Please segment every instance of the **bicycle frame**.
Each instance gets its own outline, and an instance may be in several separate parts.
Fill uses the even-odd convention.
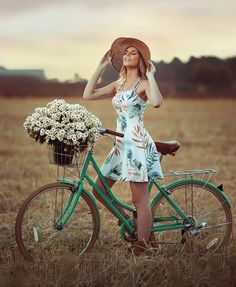
[[[151,229],[152,232],[157,232],[169,230],[180,229],[186,228],[186,227],[191,225],[192,223],[191,219],[182,211],[176,203],[167,192],[168,189],[167,189],[161,185],[160,184],[160,183],[154,180],[152,180],[149,184],[149,194],[154,184],[159,191],[159,193],[155,195],[155,200],[159,199],[162,196],[164,196],[168,202],[179,216],[181,217],[179,218],[175,217],[177,216],[156,217],[153,219],[153,223],[166,222],[170,221],[174,221],[175,223],[163,225],[155,226],[154,225]],[[154,201],[152,200],[151,204],[150,205],[152,209],[153,203]],[[181,219],[182,222],[178,221]]]
[[[104,177],[101,172],[99,167],[96,162],[93,156],[92,152],[89,152],[86,159],[83,167],[80,174],[79,181],[77,182],[69,180],[62,178],[58,178],[58,181],[64,183],[69,184],[74,186],[74,192],[70,196],[66,205],[56,220],[56,224],[60,223],[59,228],[63,228],[66,223],[72,214],[75,208],[80,196],[82,191],[86,192],[96,205],[95,200],[92,195],[89,191],[85,189],[83,182],[85,179],[93,188],[101,199],[106,203],[116,216],[122,223],[120,231],[121,237],[125,228],[127,228],[129,232],[134,233],[134,228],[131,223],[129,218],[127,221],[120,212],[113,203],[113,202],[128,211],[133,212],[136,210],[132,207],[120,201],[112,192],[110,188],[107,184]],[[186,228],[186,227],[191,225],[191,220],[186,215],[177,205],[168,194],[166,189],[162,186],[155,180],[150,180],[148,187],[149,194],[154,184],[159,191],[155,198],[159,198],[163,195],[167,200],[172,207],[180,217],[180,219],[174,216],[164,217],[158,217],[154,218],[154,223],[170,221],[175,223],[166,224],[157,226],[153,226],[151,229],[152,232],[157,232],[161,231]],[[111,198],[111,200],[107,198],[101,190],[94,181],[90,177],[87,172],[88,168],[91,163],[96,173],[100,179],[104,186],[108,194]],[[65,216],[64,220],[61,219]]]
[[[80,196],[82,191],[86,192],[90,196],[88,197],[93,198],[94,205],[96,203],[93,197],[89,191],[84,187],[83,181],[86,180],[94,189],[97,193],[100,198],[108,205],[117,217],[118,219],[122,221],[130,232],[134,232],[134,228],[130,224],[123,216],[113,203],[113,202],[125,209],[131,212],[136,211],[133,207],[126,204],[120,201],[112,192],[110,188],[107,184],[104,177],[101,172],[99,167],[96,162],[93,156],[92,152],[89,152],[86,159],[83,167],[80,174],[79,180],[78,182],[72,181],[62,178],[58,178],[57,180],[63,183],[70,184],[76,187],[74,190],[75,192],[71,194],[66,205],[56,220],[56,224],[60,223],[60,229],[65,225],[69,218],[72,214],[75,208]],[[111,198],[111,200],[107,198],[95,182],[90,177],[87,172],[90,163],[93,167],[104,186],[108,194]],[[74,201],[72,202],[73,198],[76,193]],[[62,222],[62,219],[65,215],[65,218]]]

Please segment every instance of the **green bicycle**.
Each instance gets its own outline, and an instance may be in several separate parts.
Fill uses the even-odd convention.
[[[66,250],[74,252],[80,256],[92,249],[99,236],[100,226],[99,210],[94,197],[85,187],[86,182],[96,191],[98,196],[102,199],[119,221],[121,239],[132,241],[137,240],[135,219],[136,213],[134,207],[121,202],[112,192],[105,180],[95,160],[92,152],[82,145],[80,151],[65,153],[65,149],[50,154],[52,162],[65,169],[76,165],[77,171],[77,180],[70,180],[63,177],[57,179],[57,182],[48,184],[37,189],[27,197],[20,208],[16,219],[15,230],[16,242],[21,252],[27,259],[32,260],[46,254],[64,254]],[[216,172],[213,169],[178,171],[171,171],[164,176],[181,176],[181,178],[163,186],[156,180],[149,181],[149,191],[155,194],[150,203],[153,216],[153,225],[151,229],[152,236],[158,244],[185,244],[189,241],[204,253],[210,250],[216,251],[220,250],[228,244],[232,230],[232,215],[231,211],[232,205],[223,191],[222,185],[217,186],[210,182],[211,176]],[[179,147],[179,143],[175,141],[169,142],[156,142],[157,149],[162,158],[166,154],[175,155]],[[107,192],[107,197],[88,174],[89,165],[92,167],[101,180]],[[124,136],[119,133],[105,129],[98,129],[102,135]],[[117,207],[118,205],[130,214],[129,218],[125,218]],[[197,178],[198,175],[210,175],[207,180]]]

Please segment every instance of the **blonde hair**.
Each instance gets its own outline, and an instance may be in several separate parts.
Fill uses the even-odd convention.
[[[117,80],[117,84],[116,91],[119,91],[121,89],[125,82],[127,77],[127,70],[125,66],[123,64],[122,66],[119,75],[119,79]],[[146,74],[146,66],[143,57],[139,51],[140,58],[139,67],[139,77],[140,75],[143,79],[147,79]]]

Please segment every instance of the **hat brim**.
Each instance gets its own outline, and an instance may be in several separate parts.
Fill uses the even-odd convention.
[[[149,67],[149,61],[151,57],[149,48],[148,47],[145,43],[140,40],[133,38],[120,37],[115,40],[112,44],[111,49],[111,54],[112,58],[111,62],[114,68],[115,68],[119,73],[123,64],[123,56],[125,52],[125,50],[129,47],[134,47],[139,51],[143,58],[146,67]]]

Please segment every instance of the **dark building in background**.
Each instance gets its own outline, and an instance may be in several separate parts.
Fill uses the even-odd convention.
[[[63,82],[59,82],[58,79],[47,79],[43,69],[7,69],[3,67],[0,67],[0,96],[9,97],[48,97],[62,98],[70,96],[81,96],[85,86],[86,82],[84,79],[80,78],[76,73],[74,79]]]
[[[0,77],[30,77],[35,78],[41,80],[46,80],[46,77],[43,69],[7,69],[3,67],[0,67]]]

